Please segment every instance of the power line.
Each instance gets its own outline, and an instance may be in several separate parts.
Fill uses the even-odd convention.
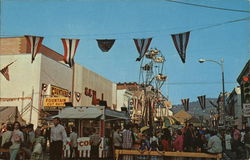
[[[233,9],[225,8],[210,6],[197,4],[184,2],[173,0],[165,0],[165,1],[177,3],[188,5],[199,7],[207,8],[221,10],[229,11],[236,12],[250,13],[250,11],[246,10],[241,10]]]
[[[41,35],[39,36],[52,37],[85,37],[81,39],[89,39],[94,40],[98,37],[111,36],[120,36],[124,35],[139,34],[153,34],[166,31],[173,30],[177,28],[175,27],[170,28],[161,30],[151,31],[144,31],[126,32],[118,33],[100,34],[84,34],[66,35],[62,34],[54,35],[51,34],[47,35]],[[191,29],[188,31],[196,31],[210,28],[222,25],[238,22],[248,20],[250,19],[250,17],[246,17],[242,18],[233,20],[226,21],[224,22],[211,25],[208,25],[203,27]],[[17,37],[22,36],[24,35],[16,34],[0,34],[0,37]],[[139,36],[135,36],[133,35],[133,37],[132,36],[128,38],[117,38],[113,37],[114,39],[119,40],[124,39],[124,40],[133,38],[138,37],[141,37]],[[158,36],[157,37],[162,36],[164,36],[161,34]],[[150,37],[154,37],[156,36],[147,36]]]
[[[244,18],[233,20],[227,21],[220,23],[208,26],[202,27],[196,29],[190,30],[193,31],[201,30],[214,27],[226,24],[233,23],[241,21],[249,20],[250,18],[250,17],[246,17]]]

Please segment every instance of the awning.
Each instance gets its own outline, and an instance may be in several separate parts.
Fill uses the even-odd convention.
[[[95,107],[67,107],[65,108],[59,112],[59,114],[53,117],[58,117],[64,119],[94,119],[102,115],[102,111],[99,108]]]
[[[112,110],[108,109],[106,109],[105,112],[105,116],[114,117],[112,118],[121,119],[125,119],[123,120],[129,119],[128,115],[126,113]]]
[[[102,108],[98,106],[85,106],[83,107],[67,107],[61,110],[58,115],[53,116],[50,118],[58,117],[62,119],[95,119],[103,115],[104,114],[103,109],[105,108]],[[106,118],[105,118],[107,121],[112,120],[124,119],[125,120],[130,118],[123,112],[116,111],[108,109],[105,109],[105,113]]]

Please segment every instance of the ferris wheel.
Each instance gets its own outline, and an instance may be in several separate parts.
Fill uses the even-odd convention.
[[[145,124],[149,124],[149,126],[152,126],[153,120],[156,116],[154,112],[152,112],[152,108],[158,108],[162,106],[162,101],[159,101],[161,94],[159,94],[162,87],[167,78],[163,73],[165,58],[161,52],[161,51],[155,48],[151,49],[145,53],[145,55],[141,62],[140,68],[139,83],[145,91],[144,93],[146,98],[145,99],[145,106],[142,113],[142,119]],[[148,95],[147,92],[148,89],[154,92],[153,97],[152,95]]]
[[[145,55],[141,62],[140,68],[139,83],[140,84],[147,86],[152,86],[154,89],[159,90],[167,79],[167,76],[163,75],[163,71],[164,67],[165,58],[161,52],[161,51],[155,48],[156,49],[151,49],[145,53]]]

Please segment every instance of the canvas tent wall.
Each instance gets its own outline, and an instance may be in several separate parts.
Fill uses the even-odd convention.
[[[26,124],[26,121],[24,120],[23,119],[21,116],[20,112],[19,112],[17,107],[15,106],[0,106],[0,121],[1,125],[3,123],[12,123],[16,121],[20,122],[22,126],[23,125]]]

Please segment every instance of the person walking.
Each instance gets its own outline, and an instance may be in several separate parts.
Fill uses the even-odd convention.
[[[59,117],[55,117],[53,120],[54,126],[51,127],[51,131],[50,138],[51,142],[50,147],[50,159],[53,160],[60,160],[62,159],[63,145],[64,144],[66,144],[67,139],[66,139],[67,137],[65,129],[60,123],[61,121]]]
[[[10,147],[10,160],[16,160],[17,154],[20,149],[21,145],[21,144],[24,140],[24,138],[23,134],[20,130],[21,125],[20,124],[20,123],[16,121],[15,123],[14,121],[13,127],[14,125],[14,130],[13,130],[11,138],[12,144]]]
[[[76,131],[76,127],[72,127],[72,130],[70,134],[70,144],[71,144],[70,148],[71,146],[70,151],[71,149],[70,155],[71,153],[70,157],[73,158],[73,154],[74,156],[77,160],[78,155],[77,150],[77,139],[78,137]]]

